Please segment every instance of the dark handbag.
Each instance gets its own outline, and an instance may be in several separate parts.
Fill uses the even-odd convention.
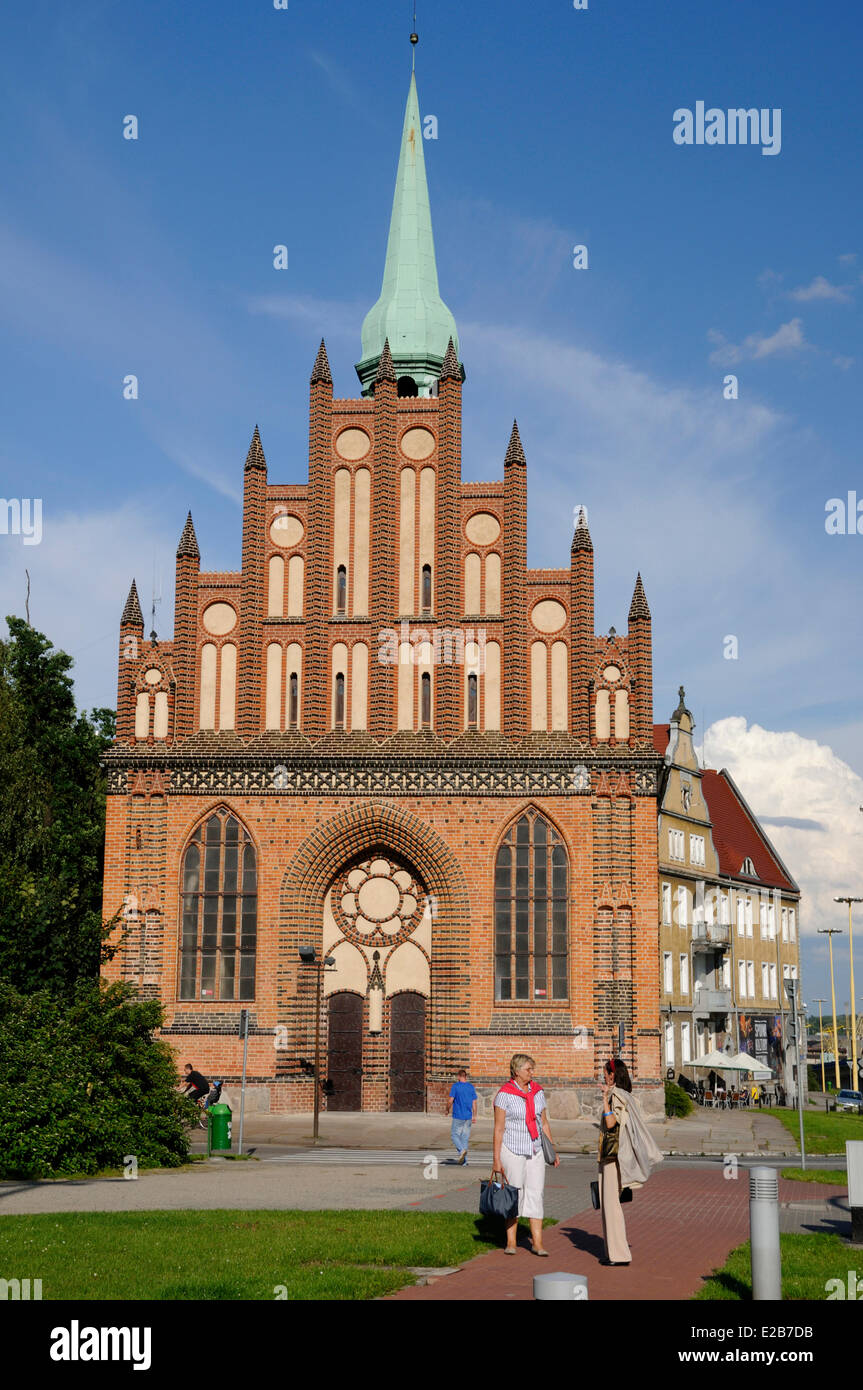
[[[592,1204],[594,1209],[598,1210],[600,1207],[599,1181],[592,1181],[590,1184],[591,1198]],[[627,1203],[633,1201],[633,1193],[631,1187],[622,1187],[620,1191],[619,1198],[621,1204]]]
[[[490,1179],[481,1181],[479,1209],[481,1215],[488,1217],[500,1217],[507,1222],[518,1214],[518,1188],[502,1181],[503,1174],[492,1171]],[[494,1181],[499,1177],[501,1181]]]

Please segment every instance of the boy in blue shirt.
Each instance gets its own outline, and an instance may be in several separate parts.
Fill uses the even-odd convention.
[[[452,1113],[452,1125],[451,1132],[452,1142],[459,1155],[456,1161],[461,1166],[467,1165],[467,1156],[471,1127],[476,1119],[477,1093],[474,1087],[467,1079],[467,1071],[463,1068],[458,1070],[456,1082],[452,1085],[447,1103],[447,1114]]]

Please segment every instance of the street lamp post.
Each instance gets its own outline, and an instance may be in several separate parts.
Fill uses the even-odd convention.
[[[863,902],[861,898],[847,896],[836,898],[834,901],[848,903],[849,917],[850,984],[851,1035],[852,1039],[852,1088],[857,1089],[859,1080],[858,1073],[858,1064],[856,1030],[855,997],[854,965],[853,954],[853,937],[852,904]]]
[[[314,968],[316,973],[315,1006],[315,1045],[314,1078],[313,1131],[313,1143],[317,1144],[319,1137],[320,1063],[320,1029],[322,986],[322,979],[325,968],[336,965],[334,957],[328,956],[322,960],[318,960],[315,947],[299,947],[299,955],[302,964]]]
[[[828,935],[830,962],[831,998],[833,1012],[832,1019],[833,1031],[835,1076],[837,1093],[841,1088],[839,1065],[837,1019],[836,1014],[836,1003],[833,960],[832,939],[833,934],[841,934],[841,929],[835,928],[818,929],[818,934],[824,934]]]
[[[820,1054],[822,1089],[822,1093],[826,1094],[826,1085],[824,1055],[823,1036],[822,1006],[825,1000],[820,999],[814,1000],[819,1006],[819,1032]]]

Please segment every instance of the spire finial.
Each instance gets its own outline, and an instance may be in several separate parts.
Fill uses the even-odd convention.
[[[324,339],[322,338],[311,377],[310,385],[314,385],[320,382],[327,384],[332,385],[332,378],[325,345]]]
[[[593,548],[585,511],[583,507],[579,511],[578,520],[574,532],[571,548],[571,552],[583,550],[592,551]]]
[[[121,618],[121,626],[128,625],[140,626],[143,630],[143,618],[140,606],[135,580],[133,579],[127,600]]]
[[[258,469],[265,472],[267,467],[259,432],[258,425],[256,424],[248,452],[244,471],[249,471],[254,469]]]
[[[637,578],[629,612],[629,621],[632,622],[641,619],[650,619],[650,612],[645,593],[641,576],[639,571]]]
[[[193,524],[191,511],[189,511],[176,554],[177,558],[189,557],[195,559],[201,559]]]
[[[416,9],[416,3],[414,3],[413,10],[413,30],[410,36],[410,40],[412,47],[412,71],[415,71],[415,64],[416,46],[420,40],[417,32]]]
[[[526,460],[518,428],[517,421],[514,420],[512,431],[504,462],[504,467],[515,465],[526,466]]]

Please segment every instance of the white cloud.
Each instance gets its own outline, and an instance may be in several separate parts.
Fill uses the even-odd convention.
[[[854,264],[857,259],[857,253],[843,253],[838,258],[839,263],[844,266],[849,266]]]
[[[863,779],[827,746],[793,732],[768,730],[737,715],[712,723],[703,742],[709,766],[728,769],[756,817],[770,819],[765,831],[803,892],[801,919],[803,935],[814,936],[819,927],[847,923],[843,908],[832,901],[839,894],[863,895],[863,816],[857,808],[863,804]]]
[[[113,510],[52,514],[49,508],[43,512],[43,542],[37,546],[24,546],[19,536],[0,536],[0,593],[3,597],[2,619],[9,613],[25,616],[26,568],[31,576],[30,622],[48,636],[55,648],[68,652],[75,660],[73,675],[79,708],[116,702],[116,656],[120,618],[133,577],[136,581],[145,623],[145,633],[150,633],[153,568],[164,580],[163,601],[156,611],[156,627],[161,637],[172,631],[174,558],[178,537],[173,519],[168,533],[157,503],[134,499]],[[6,634],[5,620],[0,628]]]
[[[761,333],[749,334],[741,345],[736,345],[728,341],[718,329],[708,330],[708,339],[718,345],[709,360],[719,365],[731,365],[743,360],[760,360],[781,353],[788,353],[800,350],[807,346],[801,319],[795,318],[780,326],[774,334],[767,336]]]
[[[798,288],[787,292],[788,297],[799,302],[808,302],[818,300],[831,300],[841,303],[851,303],[851,296],[847,287],[833,285],[824,276],[816,276],[808,286]]]
[[[854,365],[855,361],[853,357],[842,355],[836,355],[833,359],[833,363],[842,370],[847,370]]]

